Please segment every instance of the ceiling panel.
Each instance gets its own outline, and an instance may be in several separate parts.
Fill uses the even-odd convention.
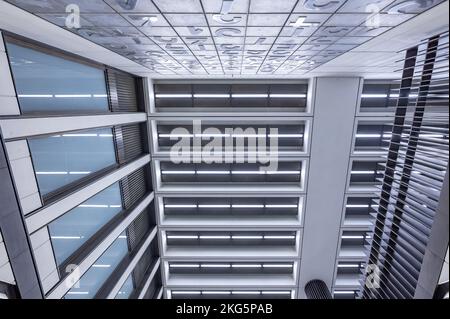
[[[305,74],[438,4],[444,0],[415,1],[411,0],[287,0],[280,1],[260,0],[109,0],[7,0],[12,3],[53,23],[120,54],[148,68],[151,74],[198,75],[221,75],[230,74],[247,76]],[[66,9],[69,4],[80,6],[80,27],[74,28],[66,25],[67,16]]]

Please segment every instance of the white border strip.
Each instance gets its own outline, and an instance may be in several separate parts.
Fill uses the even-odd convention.
[[[157,227],[155,226],[151,232],[147,237],[145,241],[131,261],[117,282],[108,294],[106,299],[114,299],[117,295],[119,293],[120,289],[123,285],[138,263],[155,237],[157,233]]]
[[[36,231],[83,202],[104,189],[140,168],[150,162],[150,155],[145,155],[129,164],[94,182],[72,194],[71,194],[33,214],[26,218],[26,223],[30,234]]]
[[[154,198],[154,193],[151,193],[139,203],[139,204],[116,228],[110,232],[106,238],[74,269],[72,273],[62,280],[46,297],[48,299],[61,299],[81,277],[85,273],[86,273],[95,262],[109,247],[118,237],[131,223],[152,201]]]
[[[71,116],[62,116],[39,118],[13,118],[0,120],[0,125],[5,140],[23,138],[60,132],[80,130],[101,127],[127,124],[132,123],[145,122],[147,118],[145,113],[113,114],[114,113],[105,115]]]

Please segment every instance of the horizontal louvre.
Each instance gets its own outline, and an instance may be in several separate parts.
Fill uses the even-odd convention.
[[[391,91],[398,97],[394,123],[389,144],[386,164],[381,164],[386,170],[380,186],[381,195],[377,212],[369,263],[379,266],[379,288],[373,289],[366,287],[363,293],[364,298],[380,298],[407,299],[414,298],[436,210],[438,206],[445,174],[448,167],[449,141],[448,91],[448,33],[431,38],[428,42],[407,50],[402,80],[398,82],[399,88]]]
[[[127,210],[131,207],[136,203],[146,194],[147,190],[147,184],[145,178],[145,174],[144,170],[149,168],[146,166],[139,169],[121,180],[122,191],[124,206]]]
[[[137,82],[136,78],[132,76],[116,70],[108,69],[107,72],[108,84],[110,92],[110,98],[111,108],[112,112],[138,112],[137,87]]]

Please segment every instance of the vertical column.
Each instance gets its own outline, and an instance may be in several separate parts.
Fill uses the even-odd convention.
[[[299,282],[299,298],[305,298],[305,286],[307,282],[316,279],[322,280],[331,291],[334,269],[337,243],[338,245],[342,210],[344,199],[353,131],[354,120],[358,101],[358,93],[363,80],[359,78],[316,78],[316,82],[313,131],[306,204],[306,211]]]

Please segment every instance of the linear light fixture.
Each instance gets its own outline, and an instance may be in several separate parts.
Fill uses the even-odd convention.
[[[360,268],[361,265],[359,264],[338,264],[337,268]]]
[[[198,239],[198,236],[196,235],[166,235],[167,239]]]
[[[68,173],[69,172],[57,171],[38,171],[37,170],[36,175],[67,175]]]
[[[69,240],[76,240],[81,239],[84,237],[80,236],[51,236],[52,239]]]
[[[364,98],[386,98],[389,96],[386,94],[362,94],[361,97]]]
[[[268,96],[268,94],[232,94],[232,98],[267,98]]]
[[[221,240],[225,239],[229,239],[232,237],[229,235],[200,235],[199,238],[202,239],[217,239]]]
[[[232,293],[229,291],[202,291],[202,294],[207,295],[207,294],[212,295],[229,295]]]
[[[291,268],[294,266],[291,264],[263,264],[263,268]]]
[[[196,171],[170,171],[165,170],[161,171],[162,174],[171,175],[181,174],[188,175],[192,175],[196,174]]]
[[[192,94],[155,94],[155,97],[158,98],[192,98]]]
[[[207,205],[200,204],[202,205],[198,205],[198,208],[230,208],[231,206],[232,205],[226,204],[205,204]]]
[[[375,174],[377,172],[369,170],[365,170],[363,171],[351,171],[351,174],[367,175],[371,174]]]
[[[164,207],[169,208],[197,208],[197,205],[195,204],[167,204],[165,205],[164,206]]]
[[[298,205],[282,204],[266,204],[265,207],[268,208],[298,208]]]
[[[234,268],[260,268],[263,266],[260,264],[232,264],[231,267]]]
[[[367,208],[370,206],[366,204],[348,204],[347,203],[346,208]]]
[[[264,208],[264,205],[260,204],[234,204],[233,203],[232,208]]]
[[[263,235],[264,239],[294,239],[297,237],[294,235]]]
[[[263,236],[261,235],[233,235],[232,237],[231,235],[232,239],[263,239]]]
[[[231,264],[201,264],[201,267],[204,268],[230,268],[231,266]]]
[[[289,294],[290,296],[291,292],[289,291],[261,291],[261,294]]]
[[[198,268],[201,266],[198,264],[169,264],[169,267],[172,268]]]
[[[86,291],[70,291],[68,292],[67,293],[67,294],[74,295],[87,295],[90,293]]]
[[[237,295],[241,295],[239,294],[246,295],[259,295],[262,293],[259,291],[231,291],[232,294]]]
[[[306,98],[306,94],[270,94],[270,98]]]
[[[230,94],[194,94],[194,98],[229,98],[230,96]]]
[[[202,293],[199,291],[171,291],[171,294],[178,294],[193,295],[199,295]]]
[[[225,175],[230,174],[230,171],[196,171],[197,174],[202,175]]]
[[[352,294],[352,295],[356,293],[355,291],[335,291],[332,293],[337,294]]]

